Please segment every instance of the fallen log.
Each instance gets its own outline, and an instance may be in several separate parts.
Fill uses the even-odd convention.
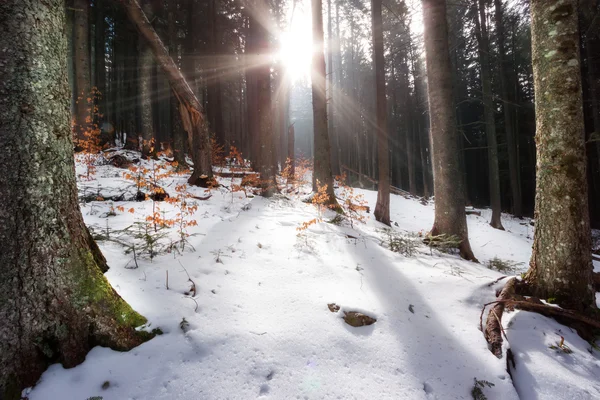
[[[227,178],[242,178],[253,175],[257,177],[260,175],[256,172],[250,171],[245,171],[235,172],[227,171],[225,172],[214,172],[214,174],[220,177]]]
[[[465,211],[466,215],[472,215],[481,216],[481,212],[479,211],[471,210],[467,210]]]

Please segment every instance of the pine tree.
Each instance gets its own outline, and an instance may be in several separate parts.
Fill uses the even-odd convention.
[[[460,253],[463,258],[476,261],[470,246],[466,221],[464,192],[459,160],[456,121],[452,97],[452,81],[448,42],[448,33],[446,15],[446,0],[422,0],[423,10],[425,45],[428,82],[429,111],[432,143],[434,179],[435,209],[435,219],[431,234],[436,235],[444,234],[451,235],[456,235],[461,239]]]
[[[102,273],[107,269],[104,258],[86,228],[77,202],[72,137],[70,133],[69,92],[67,81],[67,43],[65,33],[65,9],[63,0],[5,0],[0,3],[0,17],[3,29],[0,42],[4,55],[0,68],[2,83],[0,89],[0,154],[0,240],[3,246],[0,255],[0,398],[10,400],[21,398],[21,389],[34,384],[49,364],[59,362],[68,368],[81,363],[92,346],[100,345],[124,351],[142,342],[145,336],[133,328],[146,322],[114,291]]]
[[[532,52],[535,92],[537,165],[536,172],[535,229],[533,249],[529,270],[524,279],[533,286],[536,296],[543,298],[552,298],[563,307],[581,311],[596,305],[592,283],[591,234],[589,220],[581,78],[577,0],[533,0],[531,4],[532,28]]]

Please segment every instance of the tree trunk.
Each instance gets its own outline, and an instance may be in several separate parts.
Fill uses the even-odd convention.
[[[217,0],[207,0],[208,11],[207,22],[209,57],[206,61],[208,65],[207,90],[208,99],[207,110],[207,115],[211,131],[213,132],[218,143],[224,145],[225,144],[225,136],[223,118],[221,74],[219,62],[220,42],[217,23]]]
[[[431,131],[434,178],[435,210],[435,219],[431,234],[436,235],[442,234],[457,235],[462,241],[460,245],[460,255],[466,259],[476,261],[469,243],[466,219],[464,193],[458,157],[456,121],[452,98],[452,81],[448,43],[448,35],[446,15],[446,0],[422,0],[423,10],[425,46],[427,67],[430,126]]]
[[[314,136],[314,159],[313,190],[316,194],[319,186],[327,185],[328,204],[337,206],[337,201],[334,192],[331,164],[330,145],[328,132],[327,117],[326,83],[325,76],[324,37],[322,11],[322,0],[312,0],[312,27],[313,35],[312,80],[313,122]]]
[[[478,9],[479,17],[474,13],[476,36],[479,44],[478,48],[481,71],[480,75],[482,87],[482,94],[484,109],[484,117],[487,142],[489,173],[490,201],[492,210],[490,225],[497,229],[504,230],[501,221],[501,211],[500,182],[498,160],[498,150],[495,123],[495,117],[494,104],[491,83],[491,70],[489,58],[489,42],[485,10],[485,0],[479,0],[479,6],[474,2],[474,9]]]
[[[276,179],[277,167],[273,123],[273,119],[271,95],[271,73],[270,69],[271,65],[267,55],[270,54],[269,33],[264,25],[260,25],[259,34],[257,38],[257,52],[256,56],[261,60],[260,64],[256,67],[258,118],[259,139],[260,145],[259,158],[259,166],[258,170],[261,177],[262,194],[267,197],[273,195],[277,190]],[[263,0],[257,0],[261,5],[262,10],[267,9],[267,3]]]
[[[290,166],[290,176],[293,178],[295,175],[295,133],[294,126],[293,124],[288,127],[287,151],[287,156],[289,160]]]
[[[580,311],[596,306],[592,282],[591,238],[589,220],[584,134],[577,5],[577,0],[532,0],[531,5],[532,27],[532,56],[534,77],[536,122],[536,140],[537,154],[535,216],[536,226],[530,268],[524,279],[533,286],[536,297],[553,298],[562,307]]]
[[[245,49],[246,77],[247,129],[247,140],[250,144],[249,149],[249,156],[254,170],[258,172],[259,156],[260,148],[259,129],[257,89],[256,57],[257,47],[257,40],[259,33],[260,27],[259,23],[252,12],[248,12],[248,26]]]
[[[84,134],[91,129],[92,116],[91,111],[93,104],[90,100],[92,96],[91,91],[90,49],[89,40],[89,0],[74,0],[74,58],[75,56],[74,69],[77,93],[76,100],[76,105],[75,124],[74,129],[76,136],[79,140],[85,140]],[[79,149],[79,144],[76,145]]]
[[[169,81],[172,89],[177,96],[179,103],[179,109],[184,129],[188,135],[188,144],[194,165],[194,170],[188,181],[190,185],[207,186],[213,179],[210,140],[203,113],[203,108],[177,66],[170,57],[162,42],[150,24],[136,0],[123,0],[129,18],[135,24],[142,36],[142,40],[148,43],[158,64]]]
[[[333,175],[340,175],[338,156],[339,158],[339,154],[337,136],[334,125],[334,105],[335,94],[334,85],[333,46],[334,41],[333,38],[332,15],[332,9],[331,4],[332,0],[327,0],[328,18],[328,34],[327,57],[327,93],[328,115],[328,130],[330,138],[330,142],[333,143],[333,148],[331,152],[331,166]],[[337,70],[334,75],[337,75]]]
[[[153,118],[152,83],[154,63],[153,58],[152,51],[148,43],[141,35],[140,39],[138,43],[139,52],[138,56],[139,76],[139,84],[141,127],[141,136],[142,143],[140,143],[143,158],[151,155],[151,141],[155,136]],[[152,7],[149,0],[142,0],[143,12],[150,18],[152,18]]]
[[[178,100],[173,92],[170,99],[170,108],[171,130],[173,158],[178,165],[179,169],[187,167],[185,156],[184,143],[184,132],[179,113]],[[168,20],[169,42],[169,53],[172,59],[177,57],[178,46],[177,45],[177,28],[176,24],[177,18],[177,4],[175,1],[171,1],[168,5]]]
[[[390,226],[390,187],[389,164],[389,148],[387,118],[387,106],[385,88],[385,73],[382,18],[382,4],[381,0],[371,0],[373,47],[373,68],[375,72],[376,102],[376,127],[377,147],[378,169],[378,192],[376,205],[374,213],[376,220]]]
[[[0,90],[0,178],[0,240],[3,247],[0,255],[0,399],[21,399],[21,389],[35,384],[48,365],[59,362],[68,368],[83,362],[90,348],[97,345],[126,350],[143,342],[144,335],[133,328],[146,322],[144,318],[131,309],[112,288],[102,273],[101,268],[106,269],[105,261],[86,228],[78,206],[73,155],[73,141],[70,133],[69,92],[67,81],[67,42],[65,34],[65,10],[63,0],[5,0],[0,3],[0,19],[3,23],[3,33],[0,37],[0,48],[4,49],[3,60],[0,64],[1,85]]]
[[[501,89],[502,103],[505,125],[505,130],[507,141],[507,148],[509,167],[509,177],[511,189],[512,201],[512,211],[514,216],[518,217],[522,217],[522,199],[520,178],[516,142],[517,133],[514,128],[514,124],[511,104],[513,100],[512,96],[509,96],[507,68],[507,61],[505,57],[506,48],[505,43],[503,13],[502,0],[494,0],[495,10],[496,32],[498,47],[498,73]]]
[[[95,84],[99,97],[96,102],[97,110],[95,121],[101,126],[102,119],[101,116],[106,110],[106,103],[105,99],[106,91],[105,39],[105,20],[104,0],[97,0],[94,2],[95,14],[95,41]]]

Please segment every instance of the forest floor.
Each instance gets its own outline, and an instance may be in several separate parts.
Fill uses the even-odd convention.
[[[148,318],[147,330],[158,328],[164,333],[126,353],[96,346],[81,365],[68,370],[57,364],[50,367],[34,388],[25,391],[30,400],[148,399],[470,399],[476,382],[487,399],[600,399],[600,352],[570,329],[540,315],[522,311],[507,313],[503,321],[515,364],[509,376],[506,357],[499,359],[491,354],[479,326],[482,305],[495,299],[495,292],[506,280],[490,284],[505,274],[517,275],[526,270],[531,251],[533,229],[528,220],[503,215],[504,232],[489,227],[489,209],[468,217],[470,243],[481,264],[463,261],[458,256],[433,250],[422,244],[418,235],[432,227],[434,211],[433,203],[391,195],[392,232],[374,220],[371,213],[365,223],[317,223],[300,232],[296,228],[318,216],[315,206],[300,201],[310,189],[266,199],[258,196],[250,198],[222,187],[211,191],[212,198],[197,202],[198,208],[190,218],[197,221],[197,226],[189,226],[186,250],[157,255],[153,260],[130,253],[114,240],[98,241],[111,269],[105,274],[115,289],[133,308]],[[137,221],[141,227],[152,210],[152,200],[139,202],[93,201],[82,204],[84,219],[97,235],[104,234],[130,245],[137,240],[122,230]],[[123,176],[124,170],[108,165],[97,167],[94,179],[79,181],[80,194],[96,193],[101,197],[136,190]],[[344,310],[360,311],[377,319],[376,324],[354,328],[341,319]],[[175,185],[185,183],[187,176],[163,177],[161,186],[174,197]],[[175,228],[166,229],[156,246],[168,246],[179,238]],[[157,201],[163,218],[176,218],[175,205]],[[389,250],[390,237],[400,238],[401,248],[407,256]],[[375,209],[375,191],[355,189]],[[504,273],[487,268],[500,258],[510,270]],[[337,314],[327,309],[330,302],[343,307]],[[203,188],[190,188],[196,197],[206,195]],[[558,347],[562,335],[570,353]],[[231,188],[230,178],[219,181]],[[82,174],[85,167],[79,163],[76,170]],[[325,222],[336,215],[326,212]]]

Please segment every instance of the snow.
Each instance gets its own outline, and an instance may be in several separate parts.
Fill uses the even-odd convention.
[[[307,192],[266,199],[214,188],[211,199],[198,201],[197,226],[190,228],[189,243],[196,249],[138,260],[139,269],[120,245],[105,241],[98,242],[111,267],[106,276],[122,297],[149,320],[147,329],[160,328],[164,333],[130,351],[120,352],[96,346],[81,365],[67,370],[57,363],[48,369],[35,387],[25,392],[30,399],[86,399],[95,395],[107,399],[388,399],[470,399],[475,378],[492,382],[495,386],[483,389],[488,399],[588,399],[600,397],[598,352],[567,328],[540,315],[523,312],[508,313],[504,324],[516,362],[513,378],[506,371],[507,360],[493,357],[478,326],[482,305],[493,300],[504,281],[489,285],[503,275],[484,266],[493,257],[520,263],[515,275],[526,269],[531,252],[533,229],[528,220],[503,215],[504,232],[489,227],[490,210],[481,210],[482,216],[467,216],[472,248],[482,264],[476,264],[420,246],[417,255],[408,258],[384,248],[385,228],[370,215],[365,224],[355,223],[354,228],[321,222],[300,233],[295,228],[317,216],[316,208],[299,200]],[[114,217],[105,217],[112,203],[102,201],[87,203],[81,210],[88,226],[116,231],[143,219],[152,208],[152,202],[112,202],[113,207],[135,208],[135,213],[119,212]],[[422,205],[418,200],[391,195],[392,228],[399,233],[425,232],[433,225],[433,204]],[[121,193],[132,184],[122,178],[123,169],[100,165],[93,181],[80,182],[80,190],[84,185],[101,193]],[[347,326],[341,318],[344,310],[359,311],[378,319],[374,325],[357,328]],[[166,178],[164,188],[173,195],[175,185],[186,182],[185,175]],[[573,353],[569,354],[548,348],[562,337]],[[376,192],[356,189],[374,210]],[[159,208],[172,217],[174,208],[162,201]],[[342,307],[339,313],[331,313],[326,304],[335,303]],[[192,279],[198,292],[192,300],[188,294]],[[197,196],[204,196],[204,189],[189,188]],[[232,179],[220,179],[228,187]],[[169,238],[178,239],[174,230]]]

